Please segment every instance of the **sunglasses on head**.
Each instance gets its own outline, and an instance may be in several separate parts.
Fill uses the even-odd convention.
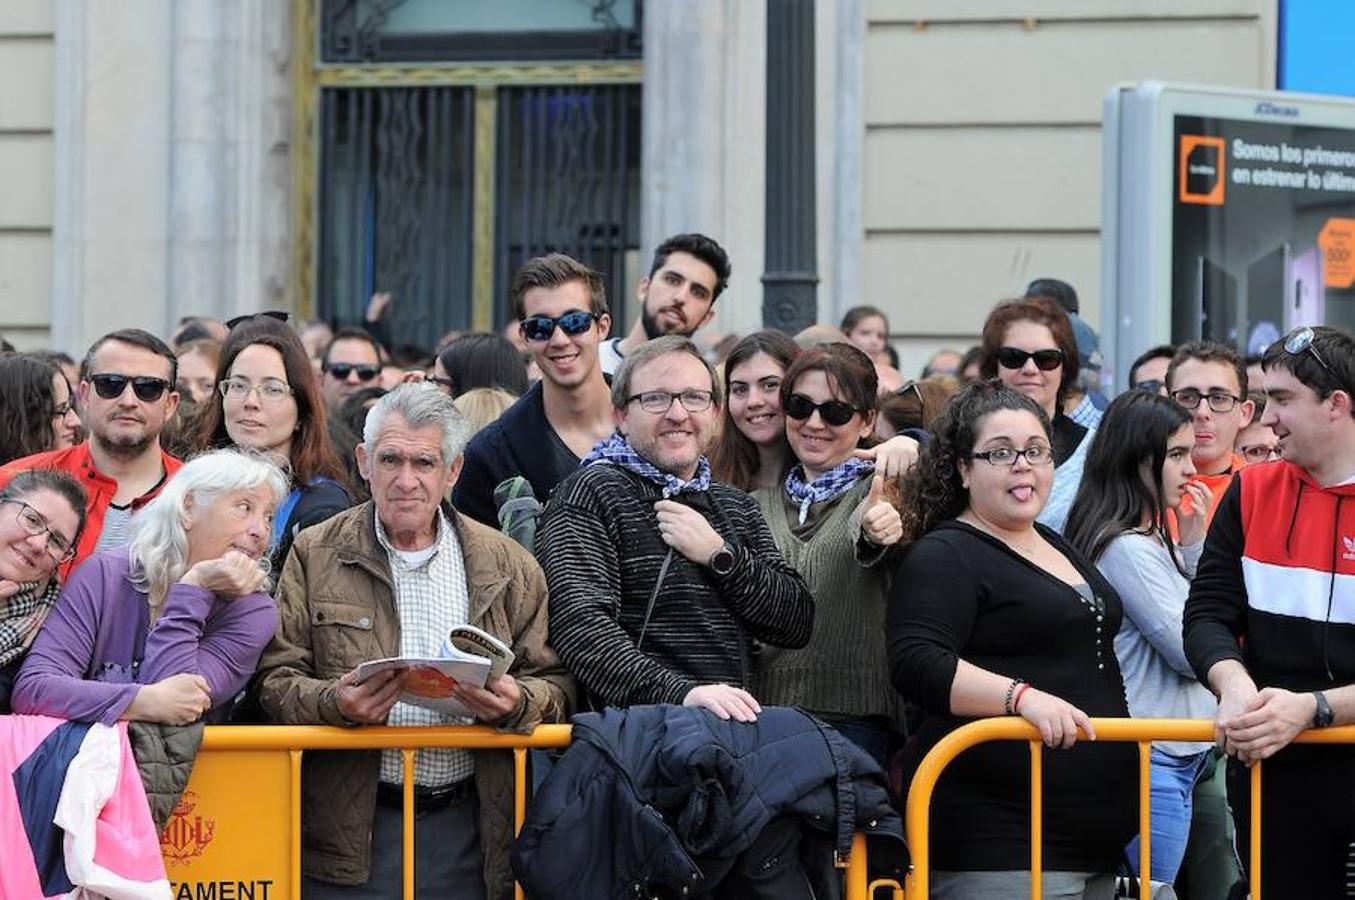
[[[1057,368],[1063,364],[1064,358],[1063,352],[1058,349],[1047,349],[1029,352],[1013,347],[1001,347],[997,354],[997,360],[1002,367],[1015,370],[1023,368],[1028,360],[1034,359],[1037,368],[1043,371],[1050,371]]]
[[[521,320],[520,327],[523,337],[529,341],[540,342],[550,340],[557,326],[568,336],[576,336],[582,334],[590,329],[597,316],[589,311],[572,310],[556,318],[542,315],[529,316]]]
[[[358,365],[343,363],[332,363],[325,366],[325,372],[338,380],[346,380],[350,374],[356,373],[359,381],[366,382],[371,380],[380,374],[380,366]]]
[[[93,386],[98,396],[104,399],[114,399],[122,396],[129,382],[137,399],[143,402],[153,402],[159,399],[171,386],[167,380],[148,376],[128,376],[116,374],[97,374],[89,377],[89,381]]]
[[[787,416],[796,420],[808,420],[817,409],[823,422],[830,426],[838,427],[848,424],[858,412],[856,408],[845,402],[835,399],[816,404],[811,398],[799,393],[791,393],[784,405],[784,411]]]
[[[265,311],[253,314],[247,314],[231,318],[224,323],[228,330],[232,330],[241,323],[248,321],[258,316],[270,318],[284,323],[290,320],[290,313],[285,311]]]

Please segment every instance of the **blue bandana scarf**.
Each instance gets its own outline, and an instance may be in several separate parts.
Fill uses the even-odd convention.
[[[608,438],[598,443],[582,461],[582,466],[605,462],[623,467],[659,485],[665,498],[687,492],[702,492],[709,489],[711,481],[711,472],[708,460],[703,455],[699,460],[695,477],[689,481],[685,481],[671,474],[663,472],[636,453],[622,433],[615,432]]]
[[[852,488],[864,474],[874,472],[874,461],[850,458],[822,475],[812,483],[806,483],[803,466],[799,463],[792,468],[785,479],[784,488],[789,499],[799,505],[799,524],[804,525],[812,504],[837,498]]]

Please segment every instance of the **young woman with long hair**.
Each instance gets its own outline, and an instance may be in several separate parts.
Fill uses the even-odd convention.
[[[1128,391],[1110,404],[1090,447],[1081,484],[1066,527],[1068,541],[1095,563],[1122,599],[1125,615],[1113,643],[1124,679],[1130,714],[1136,717],[1213,719],[1218,705],[1209,689],[1198,682],[1184,653],[1182,621],[1185,603],[1203,545],[1209,506],[1208,488],[1189,479],[1196,473],[1191,457],[1195,441],[1190,413],[1168,398],[1143,391]],[[1150,754],[1152,880],[1167,883],[1175,882],[1191,829],[1193,788],[1211,755],[1209,742],[1155,742]],[[1174,543],[1166,524],[1168,510],[1176,511],[1181,544]],[[1128,853],[1131,863],[1138,865],[1137,838]],[[1190,514],[1181,514],[1183,498],[1190,496]]]

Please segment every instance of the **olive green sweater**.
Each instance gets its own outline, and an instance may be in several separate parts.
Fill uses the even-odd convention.
[[[861,538],[861,504],[869,490],[872,478],[866,477],[837,499],[813,505],[805,526],[798,526],[798,508],[788,500],[782,487],[758,489],[754,494],[784,560],[802,575],[815,599],[815,620],[811,641],[802,649],[762,647],[755,659],[757,698],[763,704],[796,705],[826,717],[885,716],[902,731],[904,703],[891,684],[885,647],[884,624],[891,573],[898,558],[898,546],[880,549]]]

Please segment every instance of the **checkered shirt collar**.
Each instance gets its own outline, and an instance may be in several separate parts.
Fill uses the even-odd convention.
[[[686,493],[708,491],[711,481],[710,464],[705,456],[700,457],[695,475],[691,480],[684,480],[660,470],[637,453],[622,434],[614,432],[610,437],[598,443],[580,465],[586,466],[598,463],[608,463],[625,468],[659,485],[665,497]]]

